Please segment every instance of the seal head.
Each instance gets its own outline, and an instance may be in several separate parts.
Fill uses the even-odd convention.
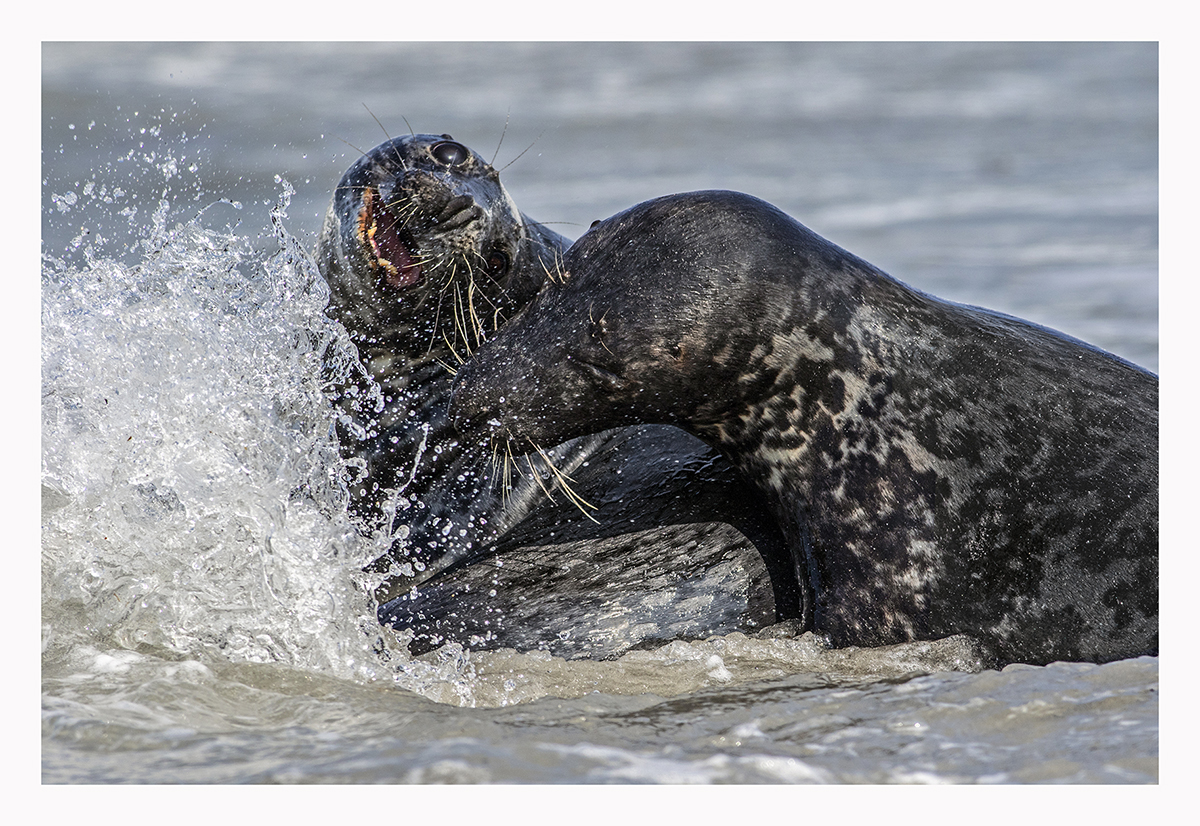
[[[365,344],[371,373],[386,381],[396,352],[406,361],[449,348],[465,355],[535,293],[565,239],[524,218],[501,184],[497,171],[476,153],[447,135],[413,135],[390,140],[361,157],[345,174],[336,189],[318,242],[318,261],[331,289],[330,315],[339,318],[361,349]]]
[[[457,423],[464,432],[481,423],[480,412],[506,426],[506,435],[551,444],[570,434],[642,422],[698,425],[723,420],[741,403],[736,395],[743,350],[754,347],[761,309],[743,286],[749,280],[786,280],[791,266],[837,258],[827,245],[797,245],[791,235],[792,219],[765,202],[752,200],[733,212],[726,207],[726,193],[702,193],[692,200],[657,199],[595,224],[564,256],[561,270],[551,275],[531,307],[517,320],[499,348],[490,348],[465,366],[453,390]]]

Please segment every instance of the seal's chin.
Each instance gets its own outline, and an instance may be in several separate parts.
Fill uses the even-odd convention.
[[[377,191],[370,186],[363,191],[363,205],[358,218],[358,230],[359,240],[375,268],[383,271],[385,284],[394,289],[401,289],[420,283],[423,274],[421,266],[417,261],[413,250],[404,242],[399,231],[399,221],[386,207]]]

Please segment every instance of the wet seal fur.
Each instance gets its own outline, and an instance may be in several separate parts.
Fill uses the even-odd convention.
[[[447,135],[411,135],[388,141],[360,158],[337,184],[318,244],[317,260],[332,293],[328,313],[342,322],[356,345],[366,373],[340,392],[338,434],[345,454],[361,471],[349,484],[352,508],[368,526],[398,529],[398,541],[368,569],[385,580],[376,591],[379,622],[415,634],[409,648],[415,655],[451,641],[475,648],[543,649],[565,657],[611,657],[637,646],[760,628],[802,613],[800,587],[779,560],[783,539],[760,499],[719,455],[694,438],[661,426],[643,426],[544,446],[551,461],[574,479],[572,488],[599,509],[594,523],[554,490],[554,478],[538,460],[509,473],[508,488],[489,444],[462,439],[449,423],[448,408],[453,369],[534,296],[570,242],[520,213],[491,164]]]
[[[967,634],[979,640],[996,663],[1077,660],[1102,662],[1158,652],[1158,377],[1108,353],[1057,332],[988,310],[949,303],[912,289],[812,232],[776,208],[748,195],[716,191],[674,195],[645,202],[594,226],[563,255],[562,270],[523,313],[476,353],[455,379],[452,414],[463,432],[482,429],[519,441],[554,442],[615,426],[646,422],[673,423],[723,452],[765,495],[788,541],[793,566],[814,594],[811,625],[839,646],[889,644]]]

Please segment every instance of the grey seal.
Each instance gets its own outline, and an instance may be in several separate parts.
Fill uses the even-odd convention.
[[[316,260],[332,294],[328,312],[347,329],[365,367],[361,380],[338,390],[339,436],[345,455],[361,469],[349,482],[352,509],[367,530],[399,526],[398,540],[367,569],[382,580],[375,592],[380,623],[415,634],[410,649],[417,654],[450,641],[476,648],[544,649],[566,657],[612,657],[634,646],[759,628],[802,614],[803,590],[777,552],[784,542],[762,500],[717,453],[690,436],[658,426],[633,427],[546,446],[545,453],[513,467],[484,440],[462,439],[447,417],[453,371],[535,296],[570,241],[521,213],[490,163],[448,135],[415,135],[390,140],[365,154],[348,169],[334,191],[318,243]],[[597,508],[588,517],[555,487],[557,474],[571,475],[571,492]]]
[[[1155,375],[1079,340],[1008,315],[940,300],[904,285],[759,199],[739,193],[712,191],[667,196],[643,203],[595,225],[563,255],[560,271],[519,316],[477,351],[455,378],[452,413],[462,432],[488,432],[524,445],[549,444],[609,428],[649,422],[675,424],[718,450],[763,494],[786,537],[792,566],[814,595],[810,625],[839,645],[872,646],[966,634],[982,642],[994,662],[1107,661],[1158,652],[1158,381]]]

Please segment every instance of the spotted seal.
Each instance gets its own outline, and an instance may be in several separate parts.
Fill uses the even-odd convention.
[[[480,348],[455,379],[452,412],[462,432],[487,428],[524,444],[547,444],[616,426],[648,422],[675,424],[721,451],[761,490],[787,537],[792,563],[814,593],[812,625],[838,645],[878,645],[967,634],[981,641],[997,662],[1105,661],[1158,652],[1158,377],[1081,341],[1020,319],[923,295],[824,239],[776,208],[746,194],[712,191],[659,197],[598,223],[564,254],[560,273],[501,334]]]
[[[316,259],[330,289],[329,314],[342,322],[355,344],[366,373],[339,392],[339,438],[348,459],[362,470],[350,483],[352,509],[367,526],[397,528],[399,540],[368,569],[385,580],[376,591],[380,622],[416,634],[410,648],[416,654],[450,640],[476,648],[541,648],[568,657],[613,657],[633,646],[758,628],[800,614],[802,595],[788,568],[775,562],[783,540],[760,499],[713,450],[693,438],[656,426],[630,428],[556,444],[515,468],[486,444],[461,439],[447,415],[453,369],[534,296],[570,241],[521,213],[489,163],[449,135],[417,135],[387,141],[353,163],[336,188],[318,242]],[[571,474],[571,491],[598,508],[594,522],[555,488],[556,473]]]

